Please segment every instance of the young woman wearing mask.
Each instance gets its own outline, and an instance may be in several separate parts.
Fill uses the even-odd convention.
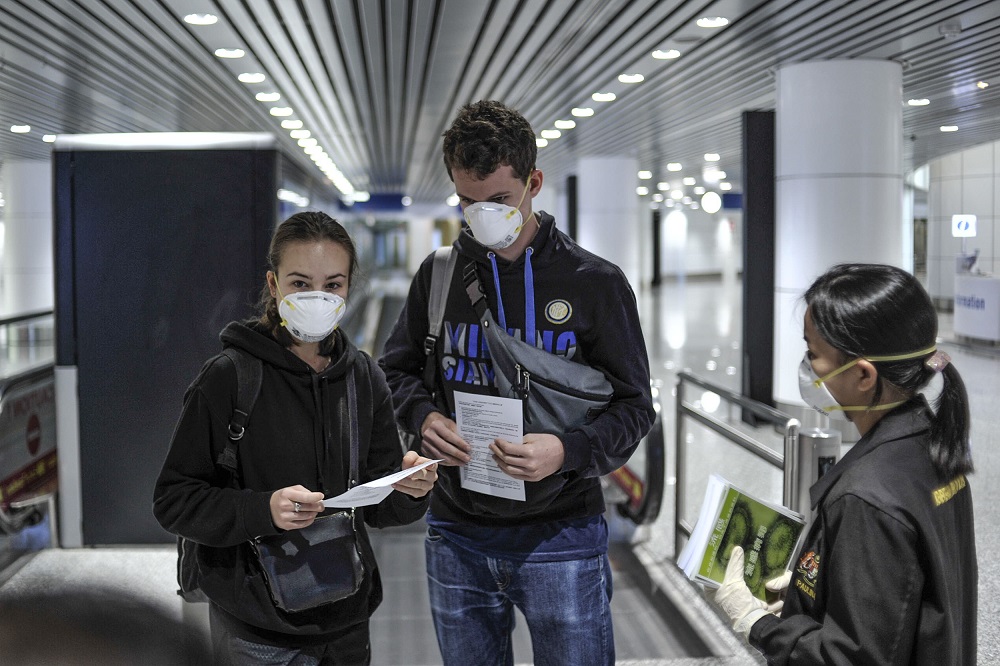
[[[260,302],[260,319],[230,323],[220,335],[224,347],[232,346],[262,361],[262,385],[239,445],[237,483],[215,463],[228,438],[228,425],[236,402],[237,379],[234,365],[219,355],[210,360],[188,392],[154,495],[154,514],[166,530],[197,543],[201,588],[209,598],[213,651],[219,664],[353,664],[369,662],[368,619],[383,598],[380,578],[364,525],[381,527],[413,523],[426,512],[426,496],[436,480],[436,464],[394,484],[395,491],[378,504],[356,509],[355,523],[366,574],[359,591],[345,599],[302,612],[282,612],[272,601],[249,542],[253,539],[308,527],[324,509],[323,498],[347,491],[350,466],[350,420],[357,420],[359,484],[427,461],[413,452],[403,455],[383,371],[338,328],[356,272],[355,246],[343,226],[321,212],[298,213],[277,227],[269,247],[269,269]],[[347,414],[348,380],[355,378],[356,413]]]

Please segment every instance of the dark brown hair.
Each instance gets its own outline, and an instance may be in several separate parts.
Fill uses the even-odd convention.
[[[291,216],[277,227],[272,237],[268,254],[268,266],[275,274],[276,279],[284,250],[291,244],[328,241],[340,244],[349,255],[349,264],[348,285],[352,285],[357,271],[357,253],[354,243],[345,228],[327,214],[320,212],[301,212]],[[282,319],[278,311],[278,300],[271,294],[269,286],[265,283],[258,305],[261,323],[269,328],[277,341],[287,348],[293,344],[293,337],[281,324]],[[334,339],[333,333],[320,343],[320,353],[326,355],[332,350]]]
[[[535,166],[537,155],[536,137],[529,123],[520,113],[495,100],[483,100],[463,106],[449,129],[444,133],[443,152],[444,162],[450,178],[455,170],[472,172],[478,179],[484,179],[503,165],[510,166],[515,177],[526,182]]]

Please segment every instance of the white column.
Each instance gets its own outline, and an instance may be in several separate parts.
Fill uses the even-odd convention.
[[[0,192],[4,198],[2,249],[0,256],[0,315],[11,315],[53,308],[54,300],[52,185],[52,166],[49,160],[5,160],[0,171]]]
[[[408,241],[407,256],[407,267],[410,275],[415,274],[423,261],[429,254],[435,250],[440,243],[440,238],[435,245],[433,217],[415,216],[409,219],[407,223],[407,237]]]
[[[901,267],[909,264],[903,259],[912,249],[904,247],[902,199],[902,89],[900,64],[887,61],[837,60],[791,64],[777,70],[776,139],[775,358],[774,376],[775,400],[788,404],[800,404],[796,373],[805,348],[802,338],[802,294],[812,281],[834,264],[842,262],[886,263]]]
[[[577,242],[585,248],[619,266],[629,280],[634,291],[638,292],[641,282],[641,240],[639,198],[635,191],[637,184],[637,161],[632,157],[587,157],[580,159],[577,166],[578,176],[578,235]]]

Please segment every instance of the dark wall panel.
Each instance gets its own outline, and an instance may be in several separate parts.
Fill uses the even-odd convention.
[[[272,151],[239,150],[75,152],[57,157],[57,201],[71,191],[70,222],[57,220],[58,243],[72,242],[72,266],[59,266],[59,316],[73,315],[74,327],[58,331],[59,364],[72,364],[68,350],[72,349],[78,371],[83,533],[85,544],[157,543],[171,540],[150,514],[152,491],[187,387],[207,358],[221,349],[217,334],[228,321],[249,316],[264,281],[266,247],[276,219],[277,155]],[[57,249],[59,257],[71,255],[65,247]],[[70,300],[75,313],[66,312]]]

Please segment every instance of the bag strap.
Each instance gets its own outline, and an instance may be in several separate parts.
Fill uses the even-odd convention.
[[[225,347],[222,352],[222,356],[228,359],[235,367],[237,378],[237,389],[236,404],[228,426],[229,439],[224,449],[215,463],[225,469],[236,479],[238,471],[238,443],[245,433],[245,429],[256,400],[259,395],[262,382],[262,363],[260,359],[234,347]]]
[[[424,343],[425,363],[423,379],[425,387],[433,393],[435,383],[436,369],[431,360],[436,348],[437,341],[440,336],[445,308],[454,270],[457,260],[457,254],[451,244],[438,248],[435,252],[432,267],[431,282],[428,303],[428,316],[429,328]]]
[[[359,454],[359,421],[357,407],[357,393],[355,379],[354,368],[353,363],[348,370],[347,379],[347,393],[350,430],[350,474],[348,488],[349,490],[358,484]]]
[[[481,322],[489,310],[485,292],[479,280],[475,262],[471,262],[465,266],[463,273],[463,279],[468,297],[476,314]]]

